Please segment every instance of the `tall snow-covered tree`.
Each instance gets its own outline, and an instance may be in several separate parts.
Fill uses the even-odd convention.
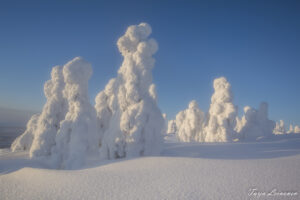
[[[158,46],[155,40],[148,38],[151,33],[151,27],[145,23],[140,24],[128,27],[126,33],[119,39],[117,43],[119,50],[124,58],[122,65],[118,72],[118,76],[110,81],[103,91],[98,94],[96,98],[96,108],[98,120],[99,134],[101,137],[101,145],[100,152],[102,158],[111,159],[129,156],[137,156],[159,154],[162,141],[162,132],[164,128],[164,120],[156,102],[156,98],[155,88],[152,82],[152,71],[155,61],[152,55],[157,51]]]
[[[194,100],[189,103],[189,104],[187,109],[180,112],[176,115],[176,129],[177,127],[176,135],[179,140],[185,142],[197,141],[202,142],[204,141],[205,137],[203,130],[203,126],[205,121],[204,117],[205,117],[203,112],[199,109],[197,102]]]
[[[233,103],[233,96],[231,90],[231,84],[227,81],[225,77],[221,77],[216,79],[215,79],[213,84],[214,88],[214,93],[212,97],[208,115],[208,123],[205,129],[206,134],[205,141],[208,142],[224,142],[231,141],[235,134],[234,127],[235,129],[236,123],[237,109]]]
[[[63,68],[63,74],[66,85],[63,91],[63,95],[67,100],[68,106],[68,110],[66,114],[65,119],[61,122],[61,126],[56,136],[56,145],[52,149],[52,159],[56,167],[66,169],[73,169],[82,166],[85,162],[86,157],[90,154],[98,153],[99,139],[97,133],[96,111],[89,101],[88,92],[88,81],[92,74],[92,70],[91,65],[80,57],[76,57],[65,65]]]
[[[177,130],[176,124],[176,120],[170,120],[169,119],[168,124],[167,134],[176,134]]]
[[[51,75],[51,79],[45,83],[44,87],[44,91],[47,101],[43,108],[42,113],[41,113],[37,122],[34,138],[30,151],[30,156],[36,158],[42,156],[49,156],[51,152],[51,148],[55,145],[55,138],[58,131],[60,127],[60,122],[64,119],[67,109],[67,105],[66,100],[63,96],[62,92],[65,85],[63,76],[62,71],[62,67],[58,66],[54,66],[52,70]]]

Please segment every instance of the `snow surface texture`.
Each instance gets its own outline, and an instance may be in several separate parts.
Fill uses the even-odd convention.
[[[271,120],[268,119],[268,105],[266,102],[262,102],[260,105],[259,109],[257,110],[248,106],[247,105],[244,109],[244,116],[240,119],[242,120],[238,120],[236,129],[241,140],[255,140],[260,137],[267,137],[271,136],[272,133],[275,126],[275,122]]]
[[[151,27],[145,23],[128,27],[126,33],[119,39],[117,43],[119,50],[123,56],[124,60],[116,78],[111,79],[103,91],[99,93],[95,99],[96,103],[95,107],[97,112],[99,131],[101,142],[100,154],[102,158],[106,158],[110,159],[146,155],[154,155],[159,154],[162,141],[162,133],[164,130],[164,120],[156,102],[157,98],[155,87],[152,83],[152,71],[155,61],[152,55],[158,50],[158,45],[154,39],[147,39],[151,32]]]
[[[180,112],[176,115],[176,121],[175,121],[177,129],[176,135],[179,140],[185,142],[197,141],[204,142],[205,138],[205,133],[204,135],[203,129],[205,117],[204,113],[199,109],[197,102],[194,100],[189,103],[189,107],[185,110]]]
[[[65,65],[63,69],[63,74],[66,84],[63,93],[64,97],[67,99],[68,105],[68,111],[63,121],[61,121],[61,126],[56,136],[56,146],[53,147],[51,157],[53,160],[56,167],[64,169],[69,169],[76,168],[83,165],[88,154],[97,152],[99,141],[97,130],[97,125],[96,112],[93,106],[89,103],[88,90],[88,81],[92,74],[92,69],[91,65],[80,57],[76,57]]]
[[[236,125],[237,110],[233,103],[233,96],[231,90],[231,86],[224,76],[219,78],[215,79],[213,84],[214,88],[214,93],[212,97],[208,115],[208,123],[205,129],[206,134],[205,139],[206,142],[225,142],[230,141],[234,138],[235,133],[234,129]]]
[[[35,160],[29,160],[26,152],[11,153],[7,151],[0,152],[0,200],[15,199],[56,199],[60,200],[95,199],[141,199],[145,200],[160,199],[183,199],[192,200],[205,199],[226,200],[257,199],[294,200],[300,198],[300,184],[299,180],[300,174],[300,135],[296,134],[290,135],[273,135],[274,138],[282,138],[263,142],[235,143],[182,143],[166,141],[161,157],[142,157],[133,159],[97,162],[91,163],[82,170],[52,170]],[[270,193],[274,188],[278,192],[298,192],[295,196],[284,196],[271,193],[273,196],[259,196],[249,195],[251,189],[256,189],[260,192]]]
[[[30,156],[32,157],[49,156],[51,153],[51,149],[55,144],[55,138],[58,131],[60,127],[60,123],[64,118],[67,111],[67,105],[66,100],[63,96],[62,92],[64,88],[65,84],[62,72],[62,67],[57,66],[52,69],[51,76],[51,80],[47,81],[44,86],[44,91],[47,101],[43,108],[42,112],[39,117],[36,128],[34,132],[34,136],[31,148],[30,149]]]

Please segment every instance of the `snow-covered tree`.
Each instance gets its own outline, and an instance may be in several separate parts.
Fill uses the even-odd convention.
[[[276,122],[276,125],[273,131],[273,132],[275,135],[282,134],[286,134],[286,129],[285,128],[284,121],[282,120],[278,121],[280,122]]]
[[[289,129],[287,132],[287,134],[294,133],[294,128],[292,124],[290,124]]]
[[[51,79],[45,83],[44,87],[44,91],[47,101],[43,108],[42,113],[41,113],[37,122],[34,138],[30,151],[30,156],[32,157],[49,156],[51,152],[51,148],[55,145],[55,138],[58,131],[60,127],[60,123],[64,118],[67,110],[67,106],[66,101],[62,93],[65,85],[63,76],[62,71],[62,67],[58,66],[54,66],[52,70],[51,75]]]
[[[117,43],[119,50],[124,58],[124,60],[118,72],[118,76],[110,81],[104,90],[97,95],[96,100],[96,108],[98,120],[98,126],[100,126],[99,133],[101,137],[101,145],[100,152],[102,158],[111,159],[129,156],[136,156],[157,154],[160,152],[160,148],[162,141],[162,134],[164,127],[164,120],[156,102],[156,96],[155,87],[152,83],[152,71],[155,61],[152,55],[158,50],[158,45],[154,39],[147,39],[151,32],[151,27],[145,23],[128,27],[126,33],[119,39]]]
[[[176,134],[177,131],[176,122],[175,120],[169,120],[168,125],[167,134]]]
[[[25,132],[21,135],[15,139],[11,146],[11,150],[14,152],[15,151],[28,151],[30,148],[31,147],[37,125],[39,114],[34,114],[28,122],[26,128]]]
[[[258,138],[259,137],[267,137],[271,135],[273,130],[275,126],[275,122],[271,120],[268,119],[268,105],[266,102],[262,102],[260,105],[259,109],[257,110],[248,106],[247,105],[244,109],[244,115],[240,121],[240,123],[237,123],[238,128],[236,129],[238,130],[240,139],[250,140],[254,140]]]
[[[179,140],[185,142],[198,141],[203,142],[205,138],[203,131],[204,118],[204,114],[199,108],[197,102],[194,100],[189,103],[189,104],[187,109],[180,112],[176,115],[176,124],[177,130],[176,135]]]
[[[300,133],[300,128],[297,124],[294,128],[294,133]]]
[[[235,129],[236,123],[237,109],[233,103],[233,96],[231,90],[231,86],[225,77],[221,77],[214,80],[214,89],[215,91],[212,97],[208,115],[208,123],[205,129],[206,134],[205,141],[208,142],[222,142],[231,141],[235,134],[234,127]]]
[[[97,132],[96,112],[93,106],[90,104],[88,94],[88,81],[92,74],[92,70],[91,65],[80,57],[76,57],[65,65],[63,68],[63,74],[66,85],[63,91],[63,95],[67,100],[68,106],[68,110],[66,114],[65,119],[61,122],[61,126],[56,136],[56,145],[52,149],[52,159],[56,167],[66,169],[71,169],[79,167],[83,165],[87,156],[91,153],[96,153],[99,146],[99,139]]]

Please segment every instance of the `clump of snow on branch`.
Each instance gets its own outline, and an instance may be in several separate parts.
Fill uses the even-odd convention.
[[[67,111],[67,107],[66,100],[63,96],[62,92],[65,85],[63,76],[62,71],[62,67],[58,66],[54,66],[52,70],[51,75],[51,79],[45,83],[44,87],[44,91],[47,101],[43,108],[42,113],[41,113],[37,122],[37,127],[35,131],[34,138],[30,151],[30,156],[36,158],[42,156],[49,156],[51,153],[51,149],[55,144],[55,138],[58,131],[60,127],[60,123],[64,118]]]
[[[236,123],[237,109],[233,103],[233,96],[231,90],[231,84],[227,81],[225,77],[221,77],[214,80],[213,86],[215,91],[212,97],[208,115],[208,123],[205,129],[206,135],[205,142],[222,142],[231,141],[235,134],[234,127],[235,129]]]
[[[35,129],[36,131],[39,115],[40,114],[34,114],[28,122],[26,128],[25,132],[21,135],[15,139],[11,146],[11,150],[14,151],[26,151],[30,149],[34,137]]]
[[[61,126],[55,138],[56,145],[52,149],[52,159],[56,167],[66,169],[73,169],[82,166],[85,162],[86,157],[90,154],[97,152],[99,142],[99,138],[97,135],[97,127],[96,112],[93,106],[90,104],[88,94],[88,81],[92,74],[92,70],[91,65],[80,57],[76,57],[65,65],[63,69],[63,74],[66,85],[63,91],[63,95],[67,100],[68,106],[68,110],[66,114],[65,119],[61,122]]]
[[[178,113],[176,116],[176,120],[175,121],[177,130],[176,132],[176,136],[179,140],[184,142],[199,141],[203,142],[205,138],[205,136],[203,132],[204,118],[204,114],[199,108],[197,102],[194,100],[189,103],[189,104],[187,109]]]
[[[254,140],[260,137],[266,137],[271,136],[273,130],[275,126],[275,122],[271,120],[268,119],[268,105],[266,102],[262,102],[260,105],[259,109],[257,110],[248,106],[244,107],[244,115],[241,120],[238,120],[236,129],[239,134],[240,139],[247,140]]]
[[[118,76],[110,81],[103,91],[98,94],[96,98],[96,107],[99,129],[99,134],[101,138],[101,147],[100,149],[101,157],[111,159],[132,156],[151,155],[159,153],[162,140],[162,133],[164,129],[164,120],[156,102],[157,98],[155,87],[152,83],[152,71],[155,61],[152,55],[158,50],[158,45],[154,39],[147,39],[151,32],[151,27],[145,23],[128,27],[126,33],[120,38],[117,43],[119,50],[124,58],[124,60],[118,72]]]

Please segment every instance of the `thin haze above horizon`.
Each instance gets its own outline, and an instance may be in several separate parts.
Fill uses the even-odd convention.
[[[116,42],[119,37],[124,34],[127,26],[147,21],[152,27],[152,37],[158,41],[159,49],[155,55],[156,63],[153,73],[153,80],[157,87],[159,108],[171,119],[181,110],[185,109],[190,101],[195,99],[203,111],[207,112],[213,90],[212,83],[214,79],[220,76],[225,76],[231,84],[234,97],[234,103],[238,106],[240,115],[246,105],[257,108],[262,100],[269,103],[269,118],[276,121],[282,119],[288,124],[300,124],[300,108],[299,104],[300,94],[300,38],[300,1],[294,1],[150,1],[52,1],[0,1],[0,66],[1,70],[0,77],[0,107],[24,110],[41,110],[45,100],[43,92],[43,83],[49,79],[51,68],[56,65],[62,65],[76,56],[81,56],[92,64],[94,72],[89,84],[90,99],[93,104],[96,94],[101,91],[110,79],[115,77],[122,61],[122,57],[117,49]]]

